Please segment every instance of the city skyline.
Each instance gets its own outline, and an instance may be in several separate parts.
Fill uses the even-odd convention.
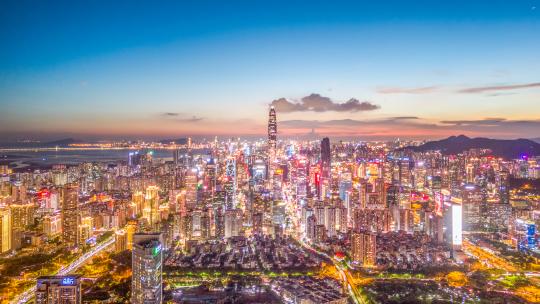
[[[276,107],[281,138],[304,136],[313,132],[321,136],[369,140],[402,138],[428,139],[459,135],[501,138],[536,138],[540,130],[540,80],[536,74],[540,67],[538,59],[540,20],[537,1],[491,1],[439,3],[419,2],[406,4],[392,1],[385,4],[339,2],[335,3],[277,2],[270,4],[239,2],[166,3],[158,8],[147,3],[78,3],[58,2],[51,5],[7,1],[2,5],[0,39],[3,47],[0,51],[0,142],[28,139],[51,140],[72,137],[83,140],[114,139],[159,139],[189,136],[239,136],[264,137],[266,130],[266,112],[271,104]]]
[[[540,59],[540,0],[416,1],[249,1],[243,0],[221,1],[26,1],[0,0],[0,272],[0,303],[30,304],[130,303],[134,304],[197,303],[377,304],[402,303],[540,303]]]

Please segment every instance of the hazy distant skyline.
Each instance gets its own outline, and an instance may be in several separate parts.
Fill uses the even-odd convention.
[[[0,141],[28,138],[37,139],[58,139],[66,136],[84,139],[113,138],[172,138],[186,136],[265,135],[269,104],[278,108],[278,136],[295,136],[315,132],[323,136],[371,139],[410,138],[439,138],[457,134],[501,138],[540,138],[540,0],[520,1],[414,1],[357,2],[323,1],[173,1],[155,5],[149,1],[78,1],[74,2],[2,1],[0,8]]]

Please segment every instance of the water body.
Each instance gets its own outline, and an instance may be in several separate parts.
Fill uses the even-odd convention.
[[[0,164],[8,164],[10,168],[17,169],[32,167],[38,168],[41,167],[49,167],[55,164],[75,165],[87,162],[116,162],[122,160],[127,161],[129,152],[137,151],[128,149],[120,150],[110,150],[105,149],[101,150],[70,150],[48,151],[26,151],[0,152]],[[172,156],[173,150],[159,149],[153,149],[153,157],[159,159],[172,160]]]

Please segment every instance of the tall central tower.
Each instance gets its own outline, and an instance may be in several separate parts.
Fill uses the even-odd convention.
[[[329,178],[331,174],[330,175],[331,165],[331,151],[330,142],[328,137],[326,137],[322,139],[321,144],[321,174],[323,178]]]
[[[276,112],[273,106],[270,109],[269,113],[268,128],[268,141],[269,151],[271,155],[274,155],[276,148],[277,131],[277,127]]]

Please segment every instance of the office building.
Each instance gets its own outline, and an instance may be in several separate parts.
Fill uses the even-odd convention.
[[[361,233],[353,233],[351,239],[352,255],[351,257],[354,264],[358,264],[366,267],[375,266],[376,262],[377,247],[376,242],[377,237],[376,234],[360,232]]]
[[[275,156],[275,154],[277,143],[277,123],[276,112],[274,108],[275,107],[271,107],[269,111],[268,130],[268,144],[269,150],[271,157]]]
[[[132,257],[132,279],[131,304],[153,304],[162,303],[162,287],[163,237],[160,233],[153,234],[134,234]]]
[[[81,279],[80,275],[68,275],[66,276],[43,276],[37,278],[36,290],[35,292],[36,304],[77,304],[82,303],[81,298]]]
[[[76,247],[79,241],[78,230],[79,215],[78,208],[78,187],[73,185],[68,185],[63,187],[61,193],[61,202],[62,210],[61,208],[62,224],[62,238],[64,243],[69,247]]]
[[[12,230],[11,213],[9,208],[4,208],[0,207],[0,254],[8,252],[12,249]]]

